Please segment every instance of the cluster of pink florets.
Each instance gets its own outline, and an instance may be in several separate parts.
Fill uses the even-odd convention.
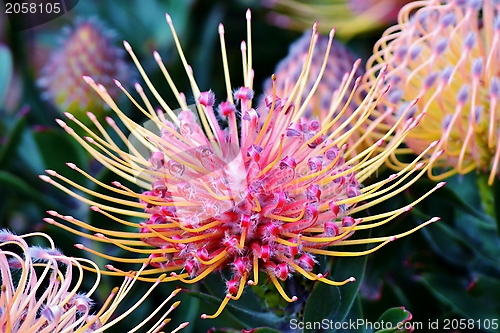
[[[249,88],[241,88],[234,93],[235,103],[227,101],[220,104],[219,115],[225,118],[240,112],[242,129],[239,143],[233,142],[227,132],[223,135],[225,142],[210,142],[190,111],[182,111],[179,117],[179,126],[167,121],[166,126],[177,129],[183,137],[195,142],[197,146],[172,155],[168,160],[169,145],[182,148],[185,143],[169,131],[162,131],[161,141],[167,143],[150,156],[151,170],[160,175],[152,184],[152,189],[143,193],[145,209],[152,216],[141,225],[145,243],[164,249],[166,253],[152,254],[151,258],[164,258],[150,264],[171,271],[180,266],[193,278],[216,264],[218,269],[229,268],[233,276],[227,282],[228,293],[235,294],[244,275],[249,276],[257,256],[259,268],[285,281],[295,269],[291,261],[307,272],[311,272],[316,264],[314,257],[304,248],[325,248],[336,241],[304,241],[303,236],[318,238],[331,238],[341,234],[340,228],[348,228],[360,222],[347,215],[354,204],[336,204],[339,200],[356,197],[360,194],[360,185],[342,157],[346,147],[336,147],[323,135],[319,135],[322,126],[319,121],[302,118],[299,122],[290,122],[295,106],[276,96],[266,97],[266,114],[270,114],[269,124],[264,129],[258,112],[251,108],[243,110],[254,94]],[[208,111],[207,119],[215,119],[213,108],[215,97],[212,92],[202,92],[198,102]],[[344,173],[330,181],[329,177]],[[244,105],[239,111],[237,105]]]

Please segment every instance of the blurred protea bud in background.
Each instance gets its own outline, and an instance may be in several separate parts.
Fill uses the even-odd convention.
[[[106,105],[93,94],[92,90],[86,84],[82,84],[82,76],[87,75],[98,77],[101,82],[111,85],[114,79],[128,80],[128,67],[124,59],[124,54],[123,50],[114,46],[114,33],[106,28],[95,18],[89,19],[79,19],[73,28],[66,28],[61,37],[61,45],[59,49],[53,51],[40,73],[38,84],[44,90],[43,95],[49,100],[62,112],[71,112],[77,114],[83,114],[90,110],[96,114],[102,113]],[[109,92],[112,96],[116,96],[119,90],[112,87]]]
[[[100,309],[93,309],[94,302],[91,298],[99,286],[101,275],[95,263],[88,259],[82,258],[67,257],[56,248],[54,242],[48,235],[38,232],[19,236],[5,230],[0,230],[0,262],[2,287],[0,301],[0,323],[1,331],[14,333],[41,332],[61,333],[66,332],[103,332],[123,319],[136,310],[161,281],[161,277],[135,304],[120,315],[115,314],[117,308],[131,290],[137,280],[137,275],[131,274],[126,277],[120,288],[116,287]],[[80,290],[84,276],[84,270],[95,271],[96,280],[90,290],[86,292]],[[176,301],[150,330],[158,331],[168,322],[167,315],[181,303]],[[49,246],[28,245],[27,239],[43,239]],[[181,290],[177,289],[156,309],[155,314],[161,310],[169,300]],[[149,316],[128,332],[134,332],[144,326],[153,316]],[[184,322],[172,332],[176,332],[188,325]]]
[[[378,29],[389,25],[396,21],[398,12],[401,7],[411,0],[338,0],[334,1],[316,0],[311,1],[303,0],[263,0],[263,5],[273,10],[268,16],[271,23],[283,28],[302,31],[312,25],[315,21],[319,21],[323,27],[336,27],[337,31],[337,36],[341,39],[348,40],[357,35],[363,33],[369,33]],[[328,33],[327,29],[320,32]]]
[[[333,40],[325,67],[323,65],[329,42],[328,36],[318,35],[315,41],[314,49],[310,61],[308,79],[304,83],[301,93],[297,94],[293,102],[297,105],[306,104],[303,116],[311,120],[321,121],[330,117],[329,113],[333,111],[333,118],[340,114],[339,109],[332,110],[332,101],[341,96],[341,105],[346,105],[339,119],[328,131],[334,131],[350,117],[360,105],[351,100],[350,92],[354,90],[355,80],[350,80],[347,86],[346,82],[356,62],[354,74],[355,78],[363,75],[363,67],[358,67],[360,62],[342,43]],[[300,76],[309,52],[311,44],[311,32],[307,32],[290,46],[288,55],[277,65],[275,72],[275,88],[271,78],[264,82],[264,97],[259,105],[261,116],[265,116],[266,100],[272,99],[273,95],[282,96],[289,96]],[[360,125],[357,130],[350,135],[347,143],[352,146],[356,143],[367,130],[371,120],[367,118],[367,121]],[[377,136],[375,130],[368,136],[364,138],[365,142],[351,153],[355,154],[373,144],[384,135]],[[322,78],[317,84],[316,93],[310,97],[308,101],[305,101],[316,82],[318,77]],[[346,89],[348,93],[343,93],[341,89]],[[344,129],[349,130],[350,126]]]
[[[227,62],[223,24],[219,25],[226,94],[216,108],[214,92],[200,89],[180,45],[171,17],[167,13],[167,21],[170,27],[196,102],[191,111],[184,93],[178,91],[158,51],[154,56],[182,110],[177,115],[151,83],[129,44],[124,44],[161,108],[154,110],[141,84],[134,84],[142,102],[137,101],[119,81],[115,82],[149,120],[147,127],[137,124],[122,112],[104,87],[88,76],[84,79],[110,106],[132,135],[127,138],[113,119],[106,119],[115,133],[130,146],[128,152],[119,148],[123,142],[115,142],[91,113],[87,115],[99,131],[92,131],[73,115],[65,113],[68,123],[58,118],[57,123],[99,161],[123,180],[104,184],[73,163],[67,163],[68,167],[109,191],[105,195],[76,183],[52,169],[40,178],[89,205],[92,210],[110,218],[116,226],[96,227],[74,218],[52,211],[47,222],[96,241],[111,244],[133,253],[127,258],[111,257],[122,264],[143,263],[151,266],[141,280],[156,281],[154,275],[170,273],[163,281],[179,281],[191,284],[203,280],[208,274],[221,271],[226,279],[226,293],[214,314],[203,314],[202,318],[216,318],[230,301],[240,298],[247,285],[259,285],[259,272],[264,272],[286,302],[297,302],[297,297],[286,292],[281,284],[295,274],[310,280],[337,286],[356,280],[346,272],[339,282],[334,280],[318,265],[317,256],[348,257],[366,255],[439,219],[433,218],[400,234],[381,237],[350,239],[353,234],[362,230],[380,227],[403,214],[444,184],[440,183],[410,204],[384,213],[367,215],[368,209],[404,191],[426,172],[431,163],[420,163],[420,157],[435,149],[437,143],[433,143],[403,171],[362,186],[363,182],[373,176],[421,119],[406,117],[392,126],[375,144],[353,155],[358,143],[348,144],[350,136],[369,119],[380,98],[389,88],[375,84],[345,121],[342,116],[353,92],[362,80],[354,77],[360,62],[355,63],[329,102],[327,115],[319,119],[308,119],[304,115],[318,88],[308,82],[320,82],[323,72],[313,68],[313,53],[323,53],[322,69],[331,60],[332,30],[325,46],[316,50],[318,35],[315,23],[311,36],[309,48],[299,76],[281,96],[276,93],[277,77],[273,75],[273,94],[266,97],[264,106],[258,109],[252,107],[254,97],[251,31],[251,14],[247,11],[248,38],[241,47],[244,79],[243,86],[233,89]],[[77,247],[109,259],[108,255],[83,245]],[[366,250],[358,251],[348,247],[359,244],[375,244]],[[373,132],[382,118],[371,123]],[[229,125],[221,129],[222,119]],[[76,129],[87,131],[82,137]],[[142,146],[131,145],[132,139]],[[383,144],[385,149],[375,154]],[[384,81],[384,70],[379,80]],[[91,234],[81,233],[86,228]]]
[[[376,45],[374,54],[367,63],[368,72],[365,82],[366,89],[370,88],[371,82],[382,67],[389,66],[385,82],[391,86],[391,92],[381,100],[384,108],[394,108],[395,112],[388,120],[394,123],[400,115],[398,111],[415,98],[419,99],[412,109],[411,116],[417,116],[426,113],[419,125],[405,139],[406,144],[416,154],[420,154],[431,141],[440,140],[440,145],[445,152],[434,165],[441,169],[428,172],[431,178],[439,180],[457,173],[465,174],[473,170],[489,173],[488,184],[492,184],[496,175],[500,173],[499,163],[500,159],[500,109],[498,103],[500,88],[500,2],[495,0],[449,0],[445,1],[429,0],[409,4],[401,10],[398,24],[388,29]],[[395,159],[392,166],[398,169],[404,168],[405,164]]]

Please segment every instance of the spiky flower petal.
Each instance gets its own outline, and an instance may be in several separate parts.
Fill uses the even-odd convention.
[[[41,332],[64,333],[62,332],[94,333],[103,332],[133,312],[161,281],[160,277],[138,303],[116,318],[112,317],[115,313],[117,307],[130,291],[137,279],[137,273],[126,277],[121,287],[114,289],[101,309],[94,314],[92,296],[99,285],[101,275],[95,263],[87,259],[68,257],[55,248],[54,242],[48,235],[37,232],[19,236],[4,230],[0,230],[0,270],[2,285],[0,300],[0,331],[5,332],[22,333]],[[80,289],[83,277],[83,268],[89,268],[97,271],[96,280],[92,288],[87,292],[83,293]],[[36,246],[30,246],[26,240],[35,236],[42,237],[51,245],[47,248]],[[164,318],[181,302],[176,302],[152,328],[150,332],[157,332],[169,321]],[[164,305],[181,290],[177,288],[164,303],[160,305],[155,313],[159,312]],[[142,327],[150,320],[151,316],[128,332],[134,332]],[[172,332],[176,332],[188,324],[184,323]],[[74,267],[79,274],[74,275]]]
[[[287,295],[280,283],[294,273],[333,285],[342,285],[355,279],[346,274],[345,281],[333,281],[317,270],[315,255],[342,256],[365,255],[438,219],[434,218],[402,234],[386,237],[348,240],[356,231],[381,226],[406,212],[436,189],[442,187],[442,183],[410,205],[382,214],[359,218],[352,216],[404,191],[424,173],[430,165],[419,162],[420,156],[401,172],[363,187],[361,183],[374,174],[420,119],[402,119],[372,146],[349,158],[358,145],[347,146],[350,135],[366,122],[381,97],[388,89],[377,84],[345,121],[339,121],[345,112],[344,97],[348,94],[350,100],[355,92],[348,88],[352,81],[358,86],[362,78],[354,79],[358,63],[349,72],[330,105],[330,112],[322,120],[309,120],[303,116],[321,78],[328,60],[333,37],[331,32],[321,68],[305,99],[294,102],[308,80],[317,37],[316,24],[312,32],[312,40],[301,74],[285,96],[272,95],[263,111],[252,108],[254,71],[252,65],[250,15],[247,11],[248,37],[242,49],[244,86],[233,91],[227,64],[223,26],[219,25],[227,98],[216,107],[214,94],[209,91],[201,91],[187,62],[168,14],[167,19],[194,94],[196,113],[190,111],[184,94],[178,91],[156,51],[154,55],[182,110],[178,116],[161,97],[149,80],[128,43],[124,44],[161,108],[155,111],[140,85],[134,86],[145,107],[135,100],[120,83],[115,82],[149,120],[145,126],[139,125],[123,114],[103,86],[86,77],[85,79],[110,106],[132,136],[127,138],[112,119],[108,118],[108,124],[129,147],[129,152],[123,151],[98,121],[89,114],[99,132],[93,132],[72,115],[66,114],[71,123],[82,128],[90,136],[82,138],[63,120],[57,122],[100,162],[121,177],[142,187],[142,191],[135,191],[121,182],[113,182],[112,186],[102,183],[72,163],[68,166],[121,198],[90,190],[51,170],[42,179],[90,205],[93,210],[128,228],[127,232],[95,227],[74,218],[51,212],[53,216],[66,222],[49,221],[54,224],[90,239],[112,244],[129,251],[145,254],[141,259],[116,258],[89,248],[85,249],[103,257],[125,263],[151,264],[151,268],[142,272],[146,281],[155,280],[147,275],[172,272],[164,281],[178,280],[187,283],[195,283],[215,271],[224,269],[229,274],[226,296],[216,314],[201,316],[209,319],[218,316],[229,301],[239,299],[246,285],[257,285],[259,271],[265,272],[286,301],[293,302],[298,298]],[[334,250],[339,245],[368,244],[378,244],[364,252],[343,252]],[[104,204],[80,195],[68,188],[65,184],[110,203]],[[117,214],[140,218],[143,222],[137,223],[120,218]],[[391,136],[382,152],[374,157],[374,153]],[[80,232],[80,227],[99,234],[90,235]],[[229,126],[224,130],[219,123],[223,118]],[[372,131],[381,120],[372,121]],[[436,148],[433,142],[425,152]]]
[[[406,137],[405,141],[415,154],[420,154],[431,141],[440,140],[440,146],[446,151],[437,161],[434,166],[450,169],[437,175],[429,174],[431,178],[439,180],[457,173],[465,174],[475,169],[489,174],[489,184],[493,183],[495,176],[500,175],[500,109],[498,103],[500,88],[500,73],[497,68],[500,61],[500,2],[494,0],[474,1],[452,0],[443,1],[429,0],[409,4],[401,10],[399,24],[389,28],[375,47],[375,53],[369,61],[366,82],[368,89],[378,70],[387,65],[386,83],[391,84],[391,93],[383,98],[381,104],[386,108],[392,108],[396,111],[387,120],[391,125],[400,117],[398,105],[404,105],[416,98],[420,99],[412,109],[411,116],[417,116],[426,113],[420,124]],[[404,163],[394,160],[394,169],[404,168]]]

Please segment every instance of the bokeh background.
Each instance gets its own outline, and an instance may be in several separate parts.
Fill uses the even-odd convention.
[[[397,10],[405,1],[382,1],[384,6],[394,6],[384,15],[375,15],[380,1],[353,1],[342,6],[343,1],[316,1],[339,15],[331,18],[327,10],[313,11],[314,5],[286,6],[296,1],[218,0],[161,1],[157,0],[82,0],[68,14],[26,31],[14,32],[6,15],[0,11],[0,226],[20,234],[39,229],[50,234],[66,255],[91,257],[103,268],[107,261],[74,248],[73,244],[87,241],[42,221],[50,208],[74,216],[95,226],[104,225],[110,221],[38,178],[47,169],[53,169],[85,185],[93,186],[66,167],[65,162],[73,162],[107,184],[118,178],[96,163],[54,120],[63,117],[62,112],[69,111],[84,118],[87,110],[103,117],[112,114],[76,73],[80,70],[98,71],[103,77],[99,81],[112,88],[112,78],[117,78],[130,89],[136,81],[142,82],[128,55],[123,51],[122,39],[129,42],[155,85],[167,102],[176,104],[152,55],[154,50],[159,51],[179,90],[189,92],[189,85],[163,13],[170,13],[201,90],[212,89],[217,96],[223,96],[225,90],[217,26],[224,22],[232,82],[235,87],[242,83],[240,43],[246,36],[245,11],[252,8],[253,58],[256,96],[261,96],[264,83],[287,53],[289,46],[317,19],[322,32],[338,27],[337,41],[342,42],[364,61],[369,58],[374,44],[386,27],[395,21]],[[340,321],[363,319],[374,322],[383,315],[409,319],[423,323],[423,331],[428,331],[429,322],[439,321],[442,328],[446,319],[468,322],[468,328],[450,330],[457,332],[500,332],[490,324],[500,321],[500,248],[498,207],[500,203],[500,185],[486,186],[485,176],[473,173],[448,179],[447,186],[425,200],[409,213],[387,225],[379,232],[384,235],[404,231],[434,216],[441,216],[442,220],[367,257],[337,260],[321,259],[322,265],[343,276],[356,276],[359,282],[351,287],[316,286],[298,278],[286,285],[302,293],[302,300],[286,308],[271,286],[248,288],[242,301],[236,302],[215,320],[200,320],[199,314],[214,312],[218,305],[209,295],[221,297],[225,289],[220,276],[213,274],[177,297],[183,302],[172,315],[173,323],[192,322],[184,332],[237,332],[255,327],[268,327],[284,332],[297,332],[289,327],[289,319],[312,320],[327,318]],[[136,312],[109,331],[122,332],[133,326],[155,308],[178,284],[163,284]],[[376,207],[380,212],[401,206],[433,187],[435,183],[421,178],[410,190]],[[146,120],[123,95],[116,94],[121,109],[139,124]],[[97,303],[101,303],[120,280],[105,278],[99,290]],[[133,295],[122,304],[124,309],[133,304],[148,287],[142,283]],[[106,253],[119,254],[117,249],[88,244]],[[81,29],[79,38],[67,47],[77,30],[87,25],[93,29]],[[385,312],[393,307],[403,307],[409,312]],[[345,332],[373,332],[363,327]],[[388,171],[380,170],[380,177],[388,175]]]

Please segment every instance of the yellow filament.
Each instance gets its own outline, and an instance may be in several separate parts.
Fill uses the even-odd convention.
[[[318,276],[310,272],[308,272],[306,271],[294,262],[291,260],[285,260],[285,256],[281,259],[284,260],[298,272],[308,279],[314,281],[318,280],[319,279]]]
[[[319,278],[318,280],[324,283],[335,286],[341,286],[346,284],[350,282],[354,282],[355,280],[355,279],[351,277],[343,281],[338,281],[340,282],[330,280],[326,278]]]
[[[280,138],[280,141],[278,150],[277,155],[274,161],[270,163],[261,171],[257,174],[257,178],[258,178],[267,173],[281,158],[282,151],[283,145],[283,141],[284,137],[283,134]]]
[[[116,231],[105,229],[95,227],[89,224],[83,222],[73,217],[69,216],[62,216],[56,212],[50,211],[55,216],[73,224],[90,231],[97,233],[101,233],[105,235],[109,235],[117,237],[130,238],[142,238],[143,236],[134,232],[126,232]]]
[[[207,224],[201,227],[197,228],[188,228],[184,226],[179,222],[171,221],[175,224],[181,229],[188,232],[195,233],[202,232],[222,224],[222,222],[220,221],[214,221]]]
[[[205,239],[215,237],[221,234],[221,232],[219,232],[212,234],[207,234],[195,236],[184,239],[173,239],[165,236],[166,232],[164,232],[160,233],[153,229],[156,227],[153,225],[146,224],[144,227],[151,231],[153,235],[158,237],[168,242],[173,243],[185,244],[193,242],[196,242]],[[173,232],[168,232],[171,233],[175,234],[179,234],[181,233]],[[144,238],[144,234],[142,234],[141,238]]]
[[[290,302],[295,302],[297,299],[296,295],[291,298],[287,296],[281,285],[272,272],[268,270],[268,275],[278,291],[285,301]]]
[[[297,122],[300,118],[309,104],[310,100],[312,99],[323,76],[328,60],[330,53],[331,47],[333,40],[333,33],[334,32],[330,33],[329,40],[327,45],[327,49],[325,53],[324,59],[319,73],[314,84],[309,93],[298,112],[295,115],[292,121]]]
[[[94,206],[95,211],[102,214],[115,221],[119,223],[129,227],[138,228],[138,227],[137,223],[128,222],[128,221],[121,219],[95,206]]]
[[[128,246],[124,245],[120,242],[118,242],[114,239],[111,239],[103,235],[101,236],[112,244],[121,248],[127,251],[134,252],[134,253],[151,254],[161,254],[178,253],[179,251],[174,248],[160,249],[141,249]]]
[[[120,85],[120,88],[122,91],[137,108],[146,116],[162,129],[166,130],[180,140],[189,145],[189,140],[185,137],[179,134],[179,133],[157,119],[157,118],[153,112],[152,115],[150,110],[150,112],[146,112],[129,93],[127,90]],[[128,145],[131,149],[135,149],[132,145]],[[124,140],[124,142],[128,143],[128,140]],[[152,135],[157,136],[152,133],[150,134]],[[187,105],[185,109],[188,109]],[[178,121],[176,124],[178,125]],[[146,97],[145,94],[144,97]]]
[[[110,241],[103,240],[103,239],[80,231],[76,229],[74,229],[66,225],[60,223],[50,218],[45,218],[44,221],[48,223],[56,226],[69,232],[82,237],[96,241],[101,242],[107,243]],[[138,246],[146,244],[145,243],[141,241],[121,240],[120,240],[122,244],[134,245]]]
[[[91,190],[86,187],[74,182],[71,180],[51,170],[46,170],[47,173],[51,175],[78,189],[83,192],[95,197],[96,197],[112,202],[122,205],[138,208],[145,209],[144,204],[132,201],[116,198],[112,196],[104,195],[98,192]]]
[[[334,246],[339,245],[346,245],[367,244],[380,242],[384,242],[373,249],[370,249],[368,254],[375,251],[379,248],[391,241],[400,238],[407,236],[420,229],[426,226],[439,220],[440,219],[435,217],[430,220],[423,223],[416,227],[412,228],[412,229],[402,233],[393,236],[373,238],[368,239],[350,240],[346,240],[338,244],[334,244]],[[358,253],[364,253],[363,251]]]
[[[140,73],[146,84],[154,96],[160,104],[167,113],[174,123],[178,125],[178,121],[177,117],[166,103],[162,98],[149,79],[143,68],[132,49],[128,43],[126,43],[125,46],[126,49]]]
[[[305,213],[306,209],[306,206],[304,206],[300,213],[297,217],[291,218],[293,217],[288,217],[272,214],[266,214],[266,218],[267,217],[271,219],[278,220],[285,222],[296,222],[300,221],[303,217]]]
[[[243,228],[240,238],[239,245],[238,243],[238,247],[241,251],[245,246],[245,241],[247,232],[247,228]]]
[[[276,92],[276,75],[272,73],[271,79],[272,77],[272,84],[273,90],[272,94],[273,98],[270,110],[262,127],[258,134],[256,141],[257,144],[260,144],[262,138],[268,127],[274,111],[275,110],[276,98],[277,97]]]
[[[145,270],[140,273],[143,275],[151,275],[160,273],[164,273],[166,271],[171,271],[183,269],[184,265],[178,265],[176,266],[167,266],[163,268],[157,268],[153,269]],[[124,272],[114,268],[117,271],[101,271],[101,275],[112,276],[122,276],[120,277],[127,276],[132,277],[133,275],[129,273]],[[166,282],[177,281],[181,277],[187,277],[188,275],[186,272],[185,274],[177,275],[163,279],[162,282]],[[149,283],[157,281],[157,278],[147,278],[139,276],[137,279],[139,281],[147,282]],[[84,270],[96,273],[95,269],[87,266],[81,265]]]
[[[155,54],[155,59],[160,68],[168,83],[168,84],[172,91],[180,106],[184,109],[188,109],[188,107],[185,101],[185,99],[181,98],[180,94],[178,90],[170,76],[165,66],[161,60],[161,58]]]
[[[249,273],[244,273],[240,280],[238,291],[236,296],[229,294],[226,296],[233,300],[238,300],[241,296],[243,292],[246,282],[247,274]]]
[[[222,312],[225,307],[228,303],[230,299],[228,296],[229,295],[226,295],[220,305],[218,309],[213,315],[208,315],[204,314],[200,317],[203,319],[212,319],[218,317]]]
[[[344,252],[325,250],[307,247],[302,248],[304,251],[316,254],[330,256],[341,257],[345,257],[364,256],[372,253],[376,251],[391,241],[397,238],[393,236],[391,237],[384,237],[383,243],[379,245],[368,250],[357,252]],[[348,241],[343,241],[337,245],[346,245]],[[364,244],[358,241],[361,240],[355,240],[359,242],[351,244]],[[373,242],[376,242],[376,237]],[[372,244],[372,241],[368,242]]]
[[[184,283],[190,284],[195,283],[203,279],[204,278],[218,267],[223,263],[226,262],[223,260],[219,260],[218,262],[210,266],[199,275],[196,277],[189,280],[187,280],[183,278],[179,278],[180,281]]]
[[[305,236],[301,235],[301,239],[302,241],[318,243],[323,243],[327,242],[328,243],[337,241],[342,239],[346,237],[350,232],[354,230],[355,226],[359,224],[361,220],[356,220],[356,222],[351,226],[347,228],[344,232],[337,236],[333,237],[313,237]]]
[[[227,96],[227,100],[232,103],[234,103],[233,97],[232,94],[232,88],[230,78],[230,74],[228,66],[227,55],[225,43],[224,32],[224,28],[222,24],[219,27],[219,33],[221,50],[223,63],[224,75],[226,87]],[[245,70],[243,74],[246,74]]]
[[[233,198],[234,197],[228,196],[221,196],[215,193],[205,182],[201,182],[201,185],[216,199],[221,201],[232,200]]]
[[[195,255],[198,261],[204,265],[211,265],[223,259],[227,253],[226,249],[225,251],[224,249],[223,251],[213,258],[207,261],[202,260],[199,256]]]
[[[179,41],[178,36],[175,29],[171,19],[167,13],[167,22],[171,30],[178,53],[180,57],[189,80],[191,87],[193,91],[198,112],[201,122],[206,134],[210,141],[214,141],[213,129],[214,127],[209,126],[206,115],[197,98],[200,96],[200,91],[195,80],[190,67],[187,62]]]
[[[110,260],[117,262],[128,263],[137,263],[144,264],[152,262],[155,263],[160,263],[168,261],[168,259],[166,258],[161,257],[149,258],[122,258],[109,255],[105,254],[106,253],[99,252],[87,247],[81,245],[80,249],[84,250],[102,258]]]
[[[258,265],[258,260],[259,260],[258,256],[254,254],[253,257],[253,268],[254,280],[249,280],[248,283],[250,285],[257,285],[258,283],[258,276],[259,272]]]

